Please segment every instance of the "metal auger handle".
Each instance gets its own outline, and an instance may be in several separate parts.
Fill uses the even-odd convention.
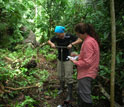
[[[60,49],[67,48],[67,46],[66,46],[56,46],[56,48],[62,48]]]

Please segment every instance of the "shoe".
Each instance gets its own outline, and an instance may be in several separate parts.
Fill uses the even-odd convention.
[[[65,83],[62,81],[60,81],[60,89],[57,94],[59,95],[64,92],[64,87]]]
[[[72,100],[72,87],[73,85],[72,84],[68,84],[67,86],[68,88],[68,92],[67,97],[65,101],[69,102],[70,101]]]

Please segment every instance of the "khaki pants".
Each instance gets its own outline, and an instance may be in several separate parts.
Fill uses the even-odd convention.
[[[64,61],[62,62],[62,67],[61,67],[61,61],[58,60],[58,63],[57,63],[57,72],[58,72],[58,77],[60,81],[65,81],[66,84],[70,84],[73,83],[72,75],[73,76],[73,63],[71,61]],[[61,69],[62,68],[62,69]]]

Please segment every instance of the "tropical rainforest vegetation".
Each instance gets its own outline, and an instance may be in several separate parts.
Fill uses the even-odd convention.
[[[71,32],[69,33],[75,34],[74,27],[77,23],[84,22],[93,24],[100,38],[100,58],[99,75],[93,84],[93,93],[92,97],[94,102],[94,107],[110,107],[110,91],[111,57],[112,54],[111,51],[112,42],[111,37],[111,29],[110,6],[110,0],[0,0],[0,107],[55,107],[61,103],[61,97],[57,96],[58,81],[56,77],[56,59],[57,53],[55,49],[51,49],[47,43],[48,39],[54,35],[54,29],[56,25],[61,25],[66,27],[66,32]],[[116,38],[116,55],[115,78],[115,106],[120,105],[118,106],[123,106],[124,94],[124,41],[124,0],[115,0]],[[31,35],[35,36],[30,43],[30,44],[24,41]],[[79,53],[80,46],[74,47]],[[74,78],[76,82],[76,73],[74,73]],[[73,103],[73,105],[76,105],[76,99]],[[75,100],[77,95],[74,92]],[[34,40],[36,42],[31,42]]]

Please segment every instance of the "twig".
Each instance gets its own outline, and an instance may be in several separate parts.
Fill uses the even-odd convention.
[[[39,53],[39,50],[48,43],[46,42],[45,42],[41,44],[40,45],[37,49],[37,53]]]
[[[101,83],[98,82],[99,86],[99,88],[100,88],[103,95],[110,101],[110,95],[106,92]],[[115,103],[115,107],[121,107],[116,101]]]
[[[12,59],[6,56],[4,58],[10,63],[14,62]]]
[[[39,47],[41,48],[48,43],[46,42],[42,43]]]
[[[4,86],[0,81],[0,94],[3,94],[4,92],[9,93],[12,91],[7,90],[6,91]]]
[[[18,90],[26,89],[31,88],[35,88],[39,86],[28,86],[26,87],[15,88],[9,87],[4,87],[7,89],[15,91]]]

